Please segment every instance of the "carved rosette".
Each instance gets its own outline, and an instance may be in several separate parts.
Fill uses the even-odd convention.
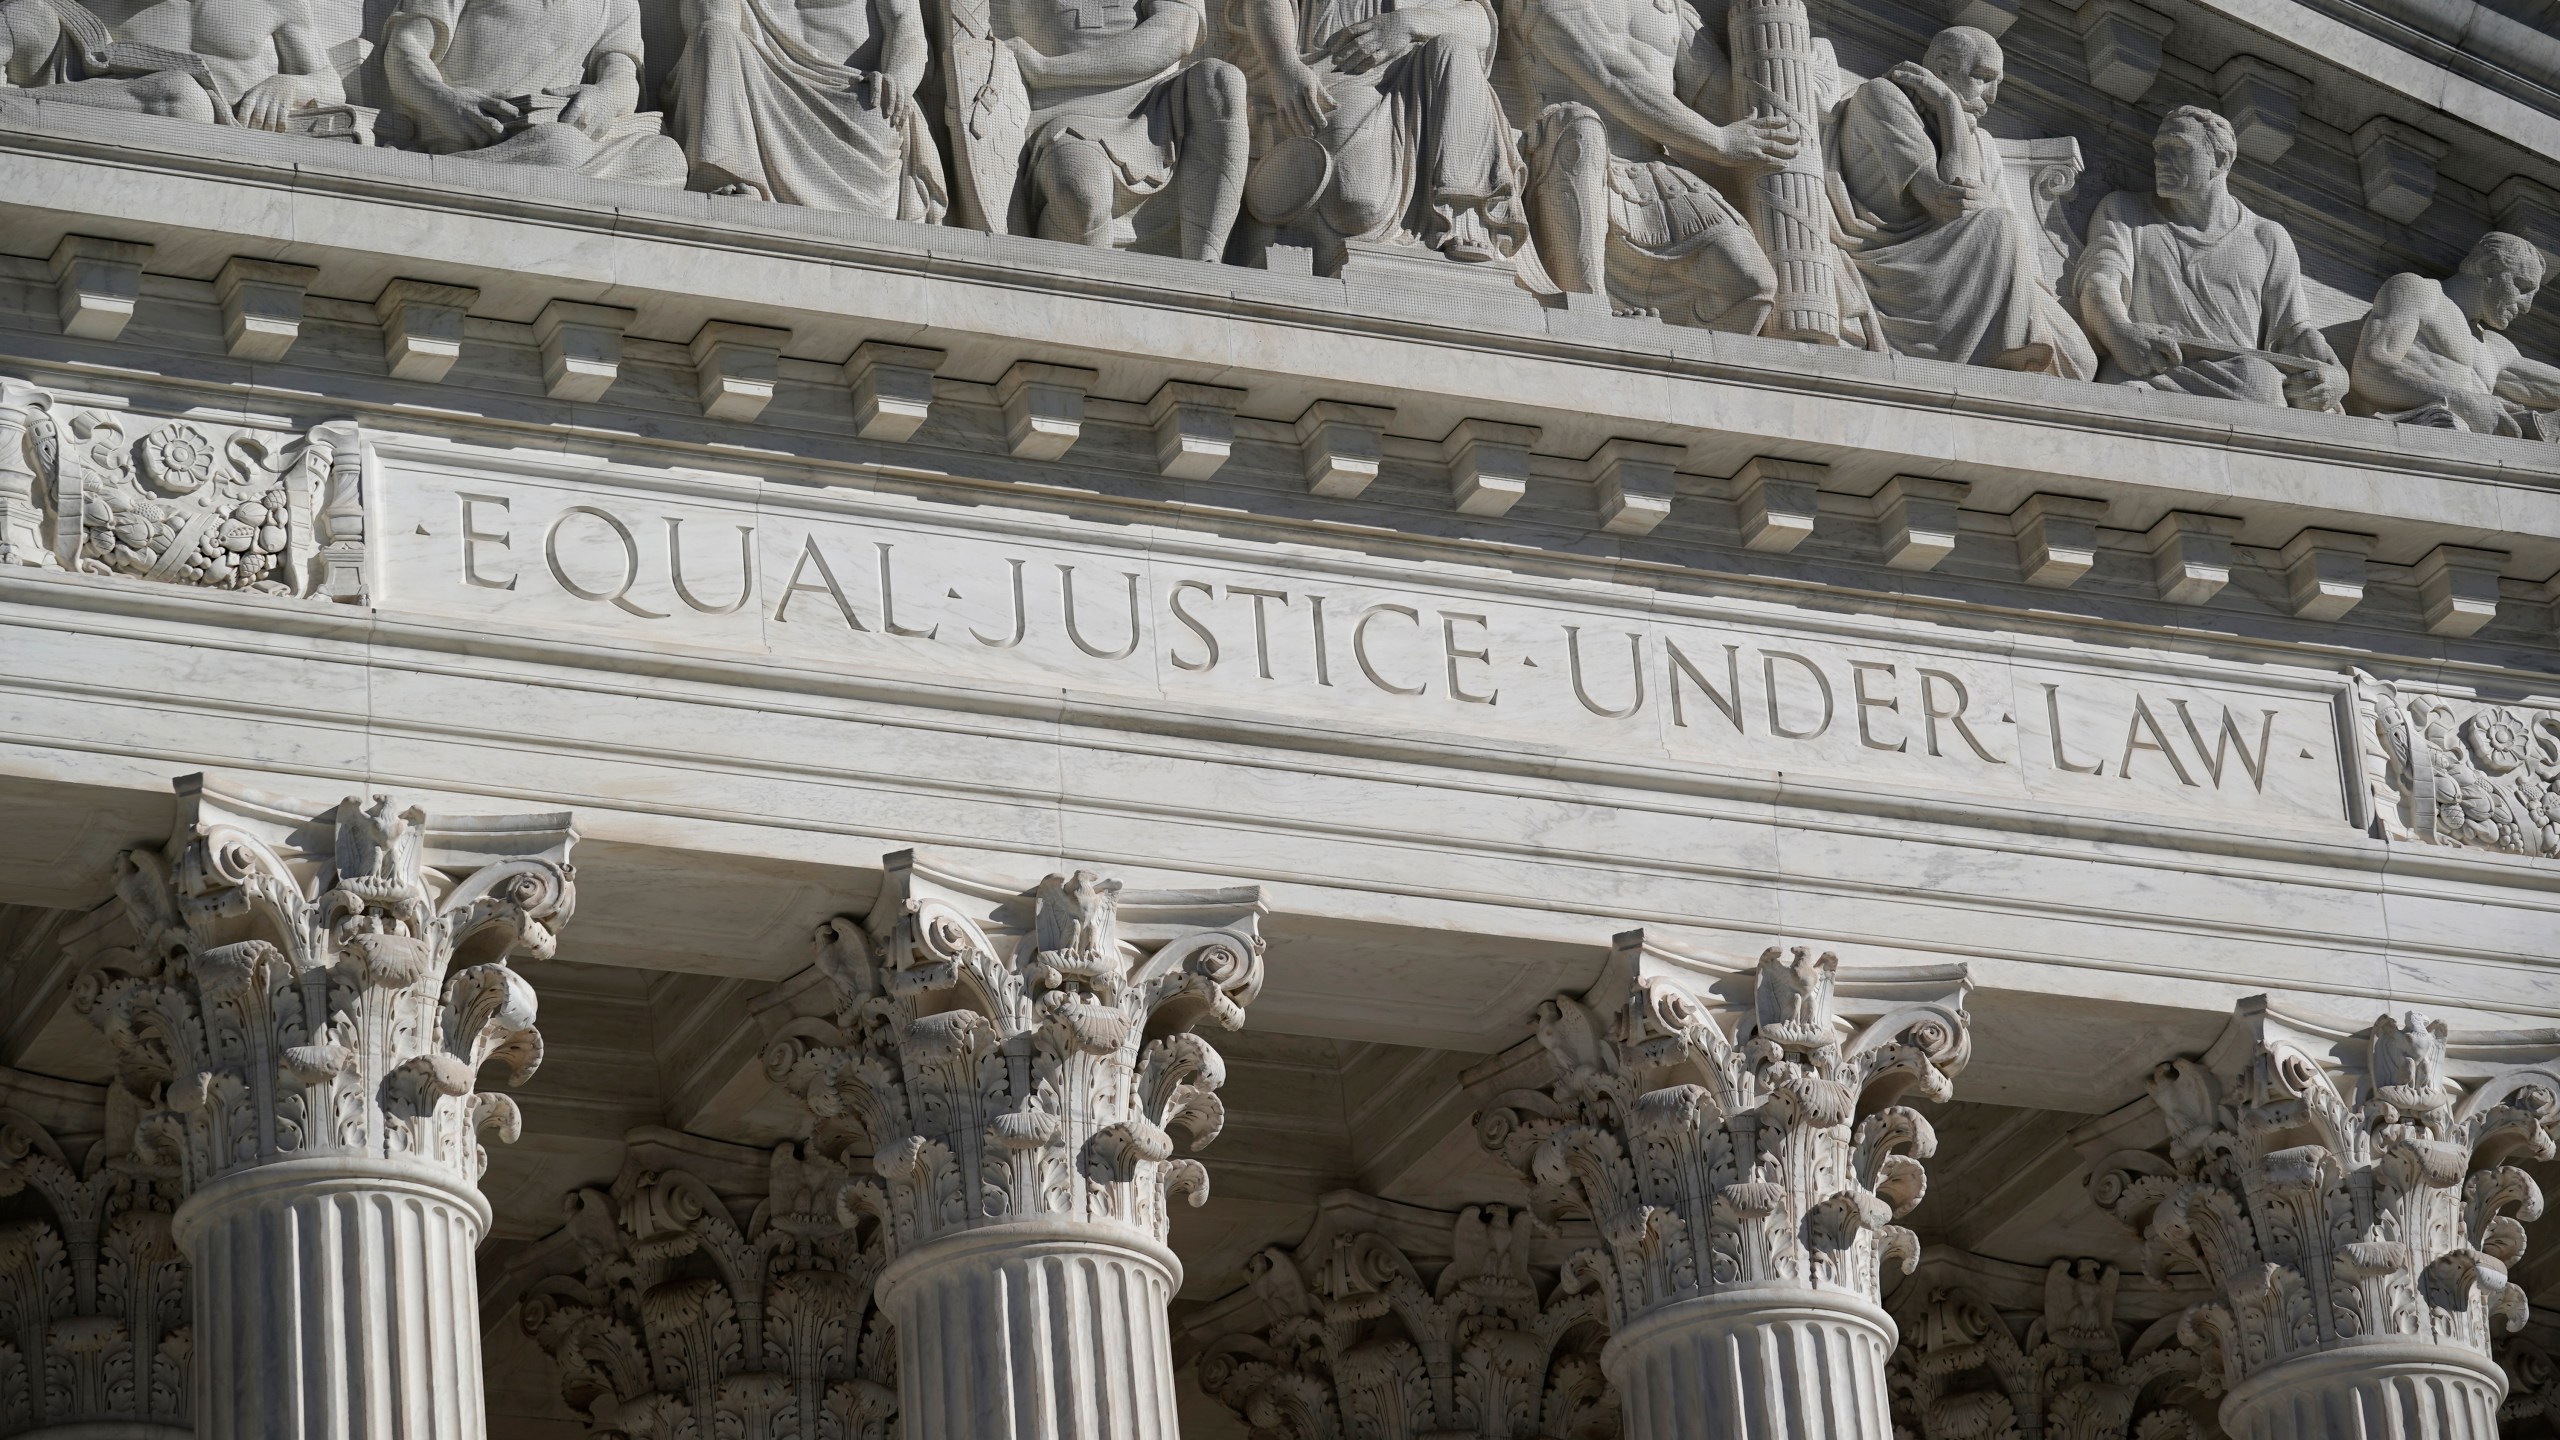
[[[2225,1372],[2224,1427],[2241,1440],[2299,1436],[2490,1437],[2506,1384],[2489,1358],[2493,1318],[2518,1328],[2527,1316],[2524,1292],[2507,1279],[2543,1202],[2534,1181],[2505,1157],[2547,1158],[2556,1153],[2551,1128],[2560,1117],[2560,1038],[2490,1037],[2478,1046],[2450,1044],[2446,1026],[2411,1012],[2349,1035],[2282,1020],[2259,998],[2243,1002],[2231,1030],[2210,1055],[2160,1066],[2148,1087],[2170,1139],[2158,1149],[2116,1152],[2093,1165],[2092,1196],[2143,1239],[2146,1268],[2157,1278],[2180,1266],[2205,1275],[2218,1297],[2189,1311],[2185,1326]],[[2418,1430],[2382,1429],[2380,1415],[2405,1409],[2428,1417]]]
[[[2080,1440],[2206,1440],[2190,1406],[2218,1398],[2218,1377],[2195,1351],[2181,1344],[2175,1319],[2149,1327],[2129,1344],[2115,1314],[2120,1272],[2096,1259],[2055,1260],[2046,1273],[2041,1307],[2021,1319],[1963,1283],[1929,1285],[1920,1303],[1899,1316],[1904,1337],[1889,1370],[1896,1420],[1914,1440],[1991,1440],[1995,1437],[2049,1436]]]
[[[75,1161],[40,1123],[16,1111],[0,1109],[0,1197],[31,1195],[35,1212],[0,1225],[0,1437],[83,1425],[140,1437],[191,1435],[189,1268],[171,1236],[173,1185],[98,1144],[85,1162]]]
[[[1962,969],[1859,976],[1860,995],[1882,998],[1861,1025],[1842,1018],[1835,955],[1771,948],[1752,974],[1725,973],[1648,948],[1637,932],[1621,937],[1614,963],[1626,996],[1606,1019],[1588,1001],[1618,988],[1608,981],[1583,1002],[1561,996],[1542,1007],[1538,1033],[1555,1075],[1544,1089],[1508,1091],[1478,1117],[1480,1139],[1528,1178],[1540,1219],[1589,1218],[1605,1244],[1578,1257],[1574,1277],[1604,1295],[1614,1336],[1604,1357],[1636,1440],[1681,1436],[1885,1437],[1884,1364],[1896,1331],[1879,1304],[1882,1264],[1916,1262],[1917,1241],[1895,1221],[1921,1199],[1935,1133],[1899,1096],[1945,1100],[1970,1051]],[[1709,985],[1748,992],[1747,1008],[1729,1017],[1708,996]]]
[[[521,1122],[513,1100],[478,1088],[490,1061],[520,1082],[541,1059],[534,993],[510,958],[547,955],[574,902],[567,815],[435,819],[385,797],[351,797],[326,811],[180,779],[176,833],[165,849],[128,851],[119,861],[118,897],[92,933],[121,929],[129,942],[88,956],[71,998],[115,1047],[121,1087],[139,1102],[133,1157],[168,1173],[181,1196],[173,1233],[196,1267],[196,1392],[206,1434],[323,1435],[350,1416],[401,1405],[403,1440],[473,1440],[485,1432],[472,1255],[490,1220],[478,1187],[486,1128],[512,1140]],[[279,1296],[276,1275],[330,1276]]]
[[[1031,892],[950,875],[903,851],[887,859],[885,894],[865,923],[841,917],[818,931],[818,959],[837,1001],[831,1018],[794,1021],[766,1052],[769,1071],[813,1112],[812,1152],[865,1174],[842,1189],[840,1214],[879,1220],[890,1259],[881,1298],[900,1335],[901,1409],[921,1434],[960,1433],[1007,1406],[1025,1426],[1041,1415],[1081,1416],[1060,1433],[1106,1440],[1174,1440],[1172,1373],[1165,1310],[1182,1272],[1166,1242],[1171,1199],[1206,1200],[1207,1173],[1176,1147],[1205,1145],[1222,1127],[1223,1062],[1194,1026],[1238,1027],[1263,975],[1258,889],[1136,892],[1086,871],[1048,876]]]
[[[872,1298],[886,1256],[876,1226],[860,1233],[839,1223],[834,1204],[847,1178],[833,1163],[786,1144],[772,1154],[768,1192],[741,1224],[731,1205],[703,1179],[684,1169],[628,1168],[609,1191],[582,1189],[568,1197],[566,1228],[584,1262],[578,1273],[537,1283],[522,1305],[522,1325],[560,1367],[563,1399],[601,1440],[728,1436],[777,1440],[889,1440],[895,1432],[895,1338]]]
[[[328,421],[305,434],[70,405],[19,381],[0,380],[0,561],[267,595],[361,599],[363,477],[368,461],[363,433],[353,421]]]
[[[1607,1388],[1596,1349],[1605,1332],[1600,1297],[1536,1282],[1528,1253],[1530,1218],[1499,1206],[1480,1206],[1455,1217],[1449,1260],[1427,1284],[1419,1267],[1390,1238],[1370,1230],[1333,1237],[1330,1244],[1267,1249],[1247,1266],[1267,1324],[1216,1340],[1198,1360],[1201,1385],[1268,1440],[1412,1440],[1499,1435],[1509,1440],[1613,1440],[1620,1432],[1616,1395]]]
[[[2354,674],[2360,727],[2364,735],[2375,831],[2382,837],[2547,857],[2560,856],[2560,712],[2538,707],[2486,704],[2464,697],[2407,690],[2359,671]]]

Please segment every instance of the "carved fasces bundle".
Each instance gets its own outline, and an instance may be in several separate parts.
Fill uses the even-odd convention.
[[[1579,1278],[1606,1293],[1613,1328],[1672,1301],[1742,1286],[1840,1290],[1875,1303],[1884,1262],[1914,1263],[1919,1247],[1897,1220],[1921,1200],[1935,1132],[1900,1096],[1944,1101],[1970,1052],[1962,970],[1870,976],[1902,994],[1854,1029],[1837,1009],[1837,956],[1771,948],[1751,975],[1720,975],[1644,948],[1640,933],[1621,937],[1618,958],[1635,977],[1613,1019],[1561,995],[1541,1008],[1538,1031],[1555,1073],[1545,1089],[1508,1091],[1478,1116],[1479,1139],[1527,1178],[1541,1219],[1589,1218],[1605,1245],[1578,1258]],[[1748,992],[1748,1006],[1729,1020],[1705,994],[1705,985]]]
[[[1451,1222],[1446,1261],[1426,1283],[1423,1265],[1385,1234],[1318,1224],[1317,1232],[1294,1250],[1271,1246],[1247,1264],[1262,1323],[1214,1340],[1198,1361],[1202,1387],[1270,1440],[1416,1440],[1496,1434],[1527,1440],[1613,1440],[1619,1433],[1617,1406],[1598,1362],[1604,1320],[1599,1297],[1538,1279],[1529,1256],[1533,1218],[1498,1205],[1468,1207]]]
[[[2159,1276],[2178,1268],[2202,1272],[2217,1296],[2187,1312],[2188,1338],[2218,1361],[2233,1386],[2289,1360],[2371,1342],[2415,1341],[2486,1358],[2495,1319],[2520,1329],[2527,1313],[2524,1291],[2507,1277],[2526,1247],[2522,1221],[2539,1216],[2543,1201],[2535,1182],[2506,1158],[2549,1159],[2560,1114],[2560,1077],[2547,1042],[2506,1053],[2517,1036],[2485,1037],[2480,1045],[2451,1044],[2447,1026],[2418,1014],[2387,1015],[2355,1034],[2324,1031],[2277,1017],[2260,998],[2244,1002],[2232,1029],[2207,1057],[2170,1062],[2154,1072],[2148,1088],[2170,1138],[2162,1147],[2109,1154],[2093,1165],[2092,1197],[2143,1239],[2146,1269]]]
[[[887,1260],[876,1225],[859,1231],[840,1223],[833,1207],[846,1178],[833,1164],[786,1143],[772,1154],[764,1194],[741,1224],[731,1198],[683,1167],[652,1168],[635,1158],[609,1190],[579,1189],[566,1200],[566,1232],[583,1261],[576,1273],[538,1281],[524,1299],[520,1323],[559,1365],[562,1398],[601,1437],[824,1436],[847,1440],[891,1440],[896,1412],[895,1336],[874,1302],[874,1284]]]
[[[494,1060],[519,1084],[541,1061],[534,992],[510,957],[546,957],[575,900],[568,855],[576,837],[565,815],[433,819],[388,797],[351,797],[316,815],[296,803],[212,787],[199,776],[180,779],[177,832],[164,850],[130,850],[119,859],[118,904],[130,942],[94,954],[77,980],[72,1002],[115,1046],[121,1082],[144,1102],[135,1151],[194,1189],[237,1169],[314,1155],[420,1162],[469,1187],[487,1163],[478,1136],[487,1127],[512,1141],[521,1123],[512,1098],[478,1090],[481,1069]]]
[[[1212,1141],[1223,1124],[1223,1061],[1193,1026],[1239,1027],[1263,976],[1258,890],[1130,892],[1087,871],[1050,875],[1028,895],[937,871],[908,851],[889,857],[887,889],[867,923],[840,917],[818,931],[818,957],[837,1000],[833,1019],[796,1021],[766,1052],[770,1074],[805,1099],[815,1118],[813,1148],[862,1176],[842,1196],[845,1215],[878,1215],[894,1258],[952,1232],[1014,1220],[1078,1220],[1120,1224],[1162,1243],[1173,1195],[1204,1202],[1208,1177],[1196,1160],[1175,1157],[1177,1134],[1190,1149]]]

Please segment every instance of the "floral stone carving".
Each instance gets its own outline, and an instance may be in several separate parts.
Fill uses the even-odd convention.
[[[354,422],[330,422],[300,436],[247,427],[73,406],[18,382],[0,382],[0,497],[0,515],[12,533],[0,546],[9,561],[205,588],[277,595],[359,599],[365,444]]]
[[[478,1091],[480,1071],[494,1060],[520,1083],[541,1061],[534,991],[508,957],[547,956],[575,898],[567,855],[575,837],[564,814],[435,821],[386,797],[349,797],[312,820],[299,805],[189,777],[178,781],[180,819],[169,846],[120,856],[116,889],[134,943],[96,956],[78,979],[72,1001],[115,1046],[123,1082],[147,1100],[136,1152],[177,1171],[189,1192],[233,1172],[290,1158],[337,1155],[422,1162],[470,1186],[487,1161],[478,1137],[487,1127],[512,1140],[521,1122],[512,1099]]]
[[[1843,1017],[1836,955],[1771,948],[1753,973],[1724,972],[1653,949],[1634,931],[1619,938],[1611,977],[1582,1001],[1560,996],[1541,1007],[1538,1033],[1555,1075],[1544,1089],[1508,1091],[1477,1117],[1480,1139],[1528,1179],[1540,1219],[1589,1218],[1605,1243],[1577,1259],[1575,1277],[1604,1295],[1614,1336],[1603,1361],[1626,1404],[1630,1437],[1882,1435],[1885,1360],[1896,1336],[1879,1303],[1882,1264],[1917,1261],[1917,1241],[1895,1221],[1920,1200],[1935,1139],[1927,1121],[1896,1098],[1946,1099],[1970,1051],[1962,969],[1880,972],[1856,978],[1861,1024]],[[1823,1385],[1833,1400],[1796,1392],[1813,1377],[1771,1357],[1804,1326],[1824,1331],[1843,1368]],[[1711,997],[1720,990],[1750,997],[1732,1010]],[[1794,1417],[1827,1414],[1810,1432]]]
[[[2218,1398],[2219,1373],[2181,1341],[2176,1317],[2148,1327],[2128,1345],[2115,1310],[2121,1276],[2115,1267],[2093,1259],[2054,1260],[2046,1272],[2041,1307],[2019,1321],[1965,1283],[1928,1285],[1922,1302],[1903,1315],[1903,1340],[1890,1371],[1898,1436],[1921,1440],[2203,1440],[2217,1432],[2202,1427],[2189,1407]]]
[[[1177,1135],[1196,1149],[1221,1129],[1223,1062],[1194,1026],[1239,1027],[1263,974],[1259,890],[1135,891],[1086,871],[1049,875],[1032,891],[959,877],[903,851],[886,859],[884,894],[865,922],[841,917],[818,931],[818,960],[836,999],[833,1016],[792,1022],[766,1051],[768,1070],[812,1111],[811,1152],[858,1174],[837,1202],[843,1218],[878,1217],[890,1259],[880,1296],[900,1335],[901,1412],[913,1433],[1034,1433],[1066,1416],[1059,1440],[1173,1440],[1177,1433],[1165,1308],[1182,1272],[1166,1242],[1171,1199],[1205,1200],[1208,1177],[1198,1161],[1175,1156]]]
[[[2358,671],[2355,680],[2360,727],[2366,738],[2376,831],[2385,837],[2542,856],[2560,856],[2560,712],[2530,707],[2487,704],[2466,698],[2409,690]]]
[[[834,1163],[785,1144],[771,1155],[768,1193],[742,1223],[709,1183],[684,1169],[629,1166],[609,1191],[582,1188],[567,1199],[567,1229],[584,1261],[579,1273],[537,1283],[523,1304],[522,1325],[559,1364],[563,1399],[588,1419],[590,1434],[620,1440],[721,1436],[747,1440],[888,1440],[895,1432],[894,1336],[873,1303],[873,1286],[886,1260],[876,1225],[859,1232],[840,1223],[834,1206],[848,1178]]]
[[[77,1163],[41,1124],[17,1111],[0,1109],[0,1196],[33,1196],[36,1212],[0,1225],[0,1437],[84,1426],[138,1436],[191,1434],[189,1267],[170,1235],[175,1186],[101,1142]]]
[[[2093,1162],[2092,1197],[2143,1239],[2146,1270],[2157,1279],[2176,1267],[2202,1273],[2217,1296],[2187,1312],[2186,1327],[2217,1361],[2229,1389],[2221,1419],[2233,1436],[2495,1435],[2494,1410],[2507,1387],[2489,1358],[2493,1319],[2518,1328],[2527,1316],[2524,1292],[2507,1278],[2543,1201],[2533,1179],[2504,1158],[2550,1158],[2560,1114],[2560,1037],[2495,1036],[2457,1047],[2443,1024],[2417,1014],[2386,1016],[2352,1035],[2283,1019],[2259,997],[2242,1002],[2232,1027],[2209,1055],[2160,1066],[2148,1087],[2169,1139],[2157,1148],[2117,1151]],[[2421,1431],[2365,1429],[2419,1394],[2436,1419]]]
[[[1311,1238],[1295,1251],[1269,1247],[1247,1265],[1267,1322],[1259,1331],[1229,1335],[1213,1343],[1199,1361],[1202,1387],[1251,1424],[1260,1440],[1613,1440],[1621,1433],[1616,1398],[1607,1388],[1596,1351],[1604,1333],[1601,1297],[1536,1283],[1529,1260],[1530,1217],[1492,1204],[1469,1208],[1453,1219],[1450,1258],[1431,1281],[1391,1238],[1371,1230]]]
[[[98,918],[72,1000],[114,1047],[121,1086],[139,1102],[133,1155],[175,1176],[174,1239],[196,1265],[197,1423],[205,1434],[319,1434],[340,1417],[424,1397],[418,1440],[476,1440],[485,1433],[473,1251],[489,1225],[481,1131],[515,1138],[521,1119],[511,1098],[480,1091],[481,1069],[493,1061],[520,1081],[541,1059],[534,992],[510,958],[548,955],[573,899],[568,816],[431,818],[385,797],[351,797],[324,811],[190,778],[178,781],[178,820],[169,845],[120,857],[116,901]],[[288,1257],[294,1273],[332,1277],[278,1305],[267,1266],[231,1263],[238,1256]],[[345,1363],[351,1335],[370,1336],[365,1364]]]

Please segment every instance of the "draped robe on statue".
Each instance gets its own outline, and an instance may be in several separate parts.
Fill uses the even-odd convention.
[[[1994,199],[1991,205],[1942,221],[1929,214],[1911,192],[1914,176],[1939,169],[1942,141],[1903,85],[1881,78],[1862,83],[1841,105],[1831,155],[1844,250],[1855,266],[1891,351],[1927,358],[2091,379],[2098,367],[2093,347],[2043,279],[2026,221],[2001,201],[2003,161],[1994,138],[1975,125],[1957,142],[1973,147],[1970,173]]]
[[[929,223],[941,221],[950,201],[944,171],[921,109],[909,102],[895,124],[883,117],[872,75],[858,66],[867,53],[839,59],[811,47],[789,0],[715,0],[688,8],[691,40],[671,80],[695,189],[717,189],[742,182],[775,202]],[[861,52],[877,52],[881,43],[875,34]],[[867,13],[869,0],[852,0]]]
[[[2127,191],[2108,195],[2093,216],[2080,272],[2084,289],[2108,276],[2124,280],[2131,321],[2163,326],[2179,336],[2229,348],[2289,351],[2306,331],[2315,331],[2304,293],[2298,255],[2286,229],[2232,199],[2206,228],[2189,227],[2163,215],[2151,194]],[[2099,380],[2276,406],[2288,404],[2279,368],[2257,357],[2190,352],[2182,364],[2153,377],[2132,378],[2110,358],[2100,371]]]

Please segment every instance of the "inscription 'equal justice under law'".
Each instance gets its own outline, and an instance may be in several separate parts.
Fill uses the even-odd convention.
[[[459,494],[459,581],[468,589],[515,591],[530,572],[572,599],[643,621],[737,615],[757,603],[766,623],[993,651],[1062,644],[1098,663],[1134,662],[1153,636],[1173,672],[1200,676],[1250,665],[1256,677],[1320,692],[1348,685],[1396,698],[1495,709],[1523,686],[1553,685],[1559,668],[1578,708],[1592,717],[1803,743],[1854,733],[1858,749],[1987,767],[2019,763],[2018,718],[1977,697],[1955,662],[1807,654],[1811,646],[1764,640],[1547,618],[1529,628],[1557,643],[1498,654],[1497,635],[1521,638],[1520,624],[1488,611],[1171,572],[1005,554],[983,568],[1003,599],[965,621],[931,605],[962,602],[961,573],[918,560],[915,540],[863,540],[811,531],[801,537],[776,588],[761,571],[756,525],[710,525],[663,513],[639,524],[594,502],[566,506],[541,529],[538,570],[519,549],[513,495]],[[2177,788],[2264,793],[2281,726],[2277,707],[2249,713],[2186,694],[2115,691],[2103,701],[2076,701],[2059,681],[2038,681],[2041,741],[2030,756],[2060,775],[2148,780]],[[1540,667],[1537,652],[1561,649],[1563,665]]]

